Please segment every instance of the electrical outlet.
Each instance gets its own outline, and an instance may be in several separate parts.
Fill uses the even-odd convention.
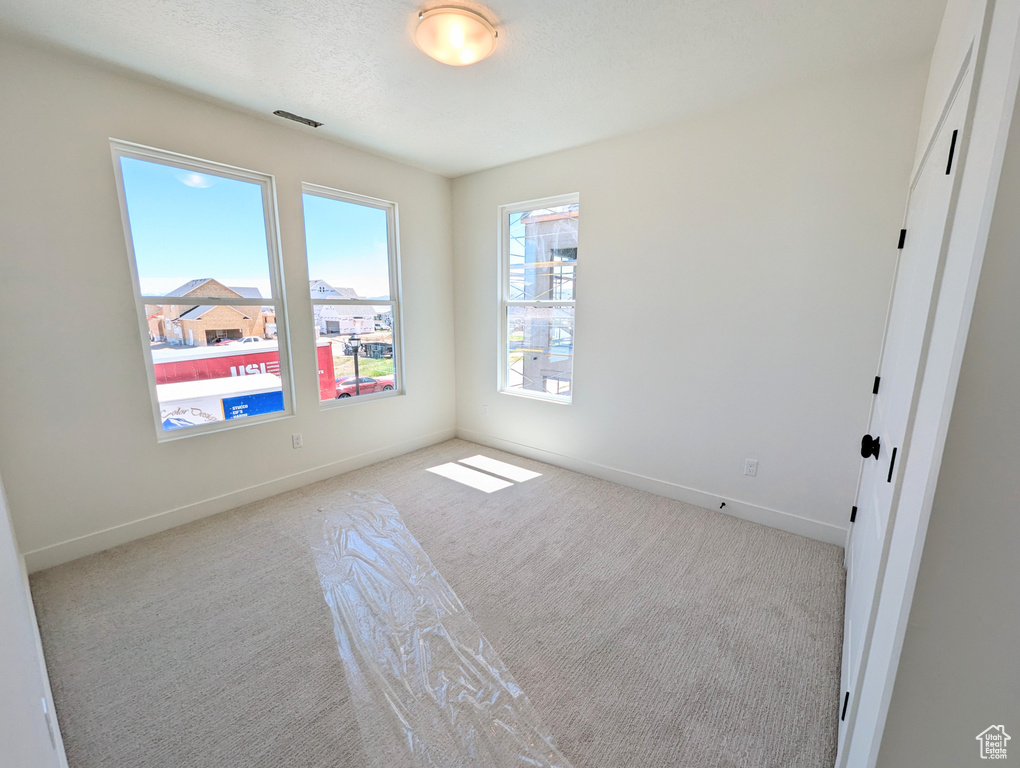
[[[292,444],[294,449],[302,448],[303,444],[302,439],[302,433],[293,433],[292,436]]]
[[[483,417],[488,417],[489,413],[489,410],[488,405],[482,405],[482,411]]]
[[[755,477],[757,473],[758,461],[754,459],[745,459],[744,470],[744,475],[746,476]]]

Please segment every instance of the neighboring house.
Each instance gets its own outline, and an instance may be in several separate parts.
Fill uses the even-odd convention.
[[[263,307],[262,312],[265,334],[265,338],[270,339],[277,338],[278,333],[276,319],[275,309],[272,307]]]
[[[162,307],[158,307],[146,306],[146,321],[150,340],[157,341],[165,341],[163,322],[163,316]]]
[[[374,330],[375,316],[373,307],[364,305],[336,304],[313,304],[314,322],[317,335],[323,335],[361,333],[369,333]],[[345,287],[335,288],[322,280],[310,280],[310,294],[312,299],[356,299],[360,298],[354,289]]]
[[[525,261],[518,278],[523,282],[526,296],[549,301],[572,299],[577,251],[577,207],[567,212],[537,211],[520,219],[525,228],[524,240],[526,244]],[[573,308],[561,307],[530,308],[527,313],[511,313],[509,333],[522,333],[522,341],[519,347],[523,353],[520,370],[524,389],[559,394],[570,394],[573,348]]]
[[[189,346],[206,346],[224,338],[238,339],[247,336],[265,337],[265,323],[261,302],[253,304],[243,301],[263,298],[258,288],[226,286],[211,278],[193,280],[168,293],[167,297],[186,299],[190,296],[199,297],[238,299],[240,303],[231,305],[204,305],[184,302],[146,307],[146,315],[151,338]]]

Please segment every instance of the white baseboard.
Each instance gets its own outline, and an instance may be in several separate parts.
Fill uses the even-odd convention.
[[[473,442],[623,485],[728,514],[735,517],[841,547],[846,544],[847,528],[812,520],[789,513],[702,491],[666,481],[513,442],[458,427],[457,437]],[[727,505],[720,511],[720,503]]]
[[[133,521],[27,552],[23,556],[29,573],[51,567],[196,520],[231,509],[456,437],[624,485],[718,511],[720,503],[726,502],[723,512],[739,518],[839,546],[845,546],[847,529],[784,512],[576,458],[493,437],[466,429],[448,429],[251,486],[219,496],[162,512]]]
[[[186,505],[24,553],[23,557],[30,573],[57,565],[190,522],[257,501],[444,441],[455,438],[455,430],[450,428],[379,449],[254,485],[209,499]]]

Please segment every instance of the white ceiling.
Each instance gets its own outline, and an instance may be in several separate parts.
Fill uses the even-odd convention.
[[[0,25],[266,115],[280,108],[326,123],[315,132],[452,177],[667,122],[776,89],[890,61],[919,56],[932,50],[946,0],[584,0],[492,0],[487,14],[499,30],[499,45],[491,58],[471,67],[449,67],[428,59],[410,38],[420,8],[451,4],[482,9],[477,3],[397,0],[0,0]]]

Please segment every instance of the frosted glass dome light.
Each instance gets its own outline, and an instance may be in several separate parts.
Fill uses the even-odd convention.
[[[470,10],[451,7],[441,7],[419,12],[419,24],[415,32],[415,43],[426,54],[442,63],[454,66],[470,65],[488,57],[494,50],[498,33],[484,17]]]

